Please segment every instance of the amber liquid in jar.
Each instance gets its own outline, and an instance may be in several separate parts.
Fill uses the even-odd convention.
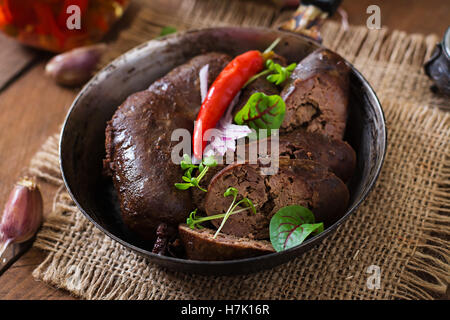
[[[114,22],[122,16],[130,0],[0,0],[0,30],[21,42],[28,45],[55,52],[63,52],[78,47],[92,44],[100,40],[109,30]],[[79,21],[79,29],[73,27],[73,21]],[[79,13],[79,19],[74,15]],[[76,10],[70,6],[77,6]]]

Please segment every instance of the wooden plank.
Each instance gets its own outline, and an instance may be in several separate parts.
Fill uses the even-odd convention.
[[[42,282],[35,281],[31,275],[32,271],[40,264],[45,257],[46,253],[36,248],[32,248],[26,253],[11,267],[0,277],[0,299],[16,300],[33,299],[58,300],[72,300],[76,299],[66,291],[54,288]]]
[[[49,136],[57,132],[78,90],[59,87],[50,79],[43,75],[44,71],[45,61],[40,61],[25,74],[0,94],[0,205],[4,204],[14,183],[24,174],[31,158]],[[36,282],[31,275],[33,269],[44,260],[45,253],[37,249],[31,249],[14,263],[9,269],[0,276],[0,299],[54,299],[71,298],[68,294],[50,287],[43,283]],[[42,189],[44,200],[44,211],[47,215],[51,211],[52,196],[51,187]]]
[[[421,0],[423,1],[399,0],[392,1],[384,0],[343,0],[341,7],[347,12],[349,23],[355,25],[365,25],[369,16],[366,12],[368,6],[372,5],[376,5],[380,7],[382,27],[387,27],[392,30],[395,29],[405,31],[409,33],[435,34],[442,36],[449,25],[450,7],[447,0]],[[340,16],[337,13],[332,20],[339,20]]]
[[[16,41],[1,34],[0,35],[0,91],[4,88],[19,75],[25,69],[36,59],[39,54],[36,50],[26,47],[20,44]]]

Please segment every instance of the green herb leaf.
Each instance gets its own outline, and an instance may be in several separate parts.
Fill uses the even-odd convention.
[[[191,159],[189,155],[185,154],[183,156],[183,160],[181,160],[180,165],[183,170],[185,170],[183,177],[182,176],[182,180],[189,183],[176,183],[175,186],[178,189],[182,190],[186,190],[192,187],[198,187],[201,191],[207,192],[207,190],[199,186],[201,180],[205,175],[208,171],[209,167],[218,165],[213,155],[212,156],[205,158],[198,166],[193,164]],[[192,174],[195,169],[198,169],[198,176],[192,178]]]
[[[266,65],[267,69],[275,73],[270,75],[265,78],[270,82],[271,82],[277,85],[281,85],[285,80],[289,78],[292,73],[292,71],[296,68],[297,64],[293,63],[286,67],[284,67],[279,64],[275,63],[271,60],[270,59],[266,61]]]
[[[245,198],[240,201],[239,201],[238,205],[244,204],[246,207],[251,209],[254,214],[256,214],[256,209],[251,200],[247,198]]]
[[[200,224],[206,221],[220,219],[224,218],[226,214],[218,214],[209,216],[199,217],[196,216],[197,210],[196,208],[190,215],[187,219],[186,224],[193,229],[198,228],[202,228],[204,227]],[[244,208],[242,209],[236,210],[230,213],[229,215],[233,215],[247,210],[250,208]]]
[[[246,86],[250,84],[250,83],[254,81],[258,78],[264,75],[270,74],[272,70],[266,69],[264,70],[257,74],[253,76],[244,84],[243,88],[248,87]]]
[[[261,76],[268,75],[266,78],[269,82],[279,85],[283,84],[291,75],[294,69],[296,68],[297,64],[293,63],[286,67],[276,63],[272,59],[268,59],[265,64],[266,69],[257,74],[253,76],[244,84],[244,88],[249,84]]]
[[[180,190],[185,190],[189,189],[192,185],[191,183],[175,183],[175,187]]]
[[[163,27],[161,30],[159,37],[163,37],[163,36],[177,32],[177,29],[173,27],[169,26],[165,26],[167,27]]]
[[[190,179],[192,177],[192,173],[195,168],[196,167],[190,167],[190,169],[189,167],[187,171],[186,169],[184,176]]]
[[[212,167],[213,167],[217,166],[217,162],[214,156],[210,156],[205,158],[204,158],[202,162],[205,166]]]
[[[227,197],[231,195],[232,196],[236,197],[238,193],[238,190],[237,189],[233,187],[230,187],[225,191],[224,196],[225,197]]]
[[[181,160],[180,165],[183,170],[186,170],[192,168],[197,168],[197,166],[193,164],[192,163],[190,156],[188,154],[184,154],[183,156],[183,160]],[[191,171],[192,173],[192,170]]]
[[[252,94],[252,95],[244,106],[236,115],[234,119],[235,123],[239,125],[247,125],[258,132],[258,129],[267,129],[267,135],[271,136],[271,129],[279,129],[284,119],[286,107],[282,98],[278,95],[274,95],[268,96],[260,92]]]
[[[315,223],[314,214],[307,208],[297,205],[292,205],[281,208],[271,219],[269,227],[270,238],[272,245],[277,252],[283,251],[301,244],[309,235],[323,232],[324,228],[323,223]]]
[[[184,161],[184,163],[189,165],[193,163],[192,162],[191,158],[188,154],[184,154],[183,157],[182,164]]]
[[[190,228],[195,229],[196,227],[198,228],[202,228],[204,227],[200,225],[199,222],[201,218],[200,219],[196,216],[198,208],[197,210],[197,208],[193,211],[192,211],[187,219],[186,223]]]
[[[237,203],[235,204],[238,195],[238,191],[237,189],[233,187],[229,187],[224,193],[224,197],[233,196],[233,200],[231,204],[226,213],[225,213],[221,223],[214,236],[212,237],[215,238],[217,236],[223,227],[229,216],[235,213],[236,213],[250,209],[256,214],[256,210],[251,200],[247,198],[244,198]],[[242,209],[238,210],[236,210],[237,207],[243,204],[247,206]]]
[[[191,182],[193,186],[198,186],[198,179],[196,177],[192,177],[190,180],[190,182]]]

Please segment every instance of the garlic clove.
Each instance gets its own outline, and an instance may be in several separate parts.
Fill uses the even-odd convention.
[[[30,179],[26,177],[18,182],[10,193],[8,200],[5,206],[0,224],[0,257],[9,244],[14,243],[21,243],[31,239],[35,234],[41,225],[43,220],[43,201],[41,193],[34,179]]]
[[[100,60],[107,47],[103,42],[95,45],[77,48],[67,52],[58,55],[52,58],[47,64],[45,68],[46,74],[55,80],[59,84],[67,86],[77,86],[81,85],[90,79],[95,71]]]

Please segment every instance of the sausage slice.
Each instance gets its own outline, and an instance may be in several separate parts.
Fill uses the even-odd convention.
[[[279,156],[294,159],[300,159],[313,160],[318,162],[329,169],[346,183],[352,176],[356,166],[356,154],[353,148],[347,142],[325,136],[319,133],[308,132],[301,128],[282,135],[278,138]],[[244,157],[238,156],[235,158],[245,161],[249,159],[249,151],[258,152],[257,157],[274,156],[272,148],[272,140],[270,138],[262,140],[253,141],[246,145]],[[267,152],[260,151],[259,143],[265,143],[267,147]]]
[[[281,93],[281,96],[286,104],[286,112],[284,121],[281,128],[285,131],[291,131],[299,127],[304,127],[310,132],[318,132],[336,139],[342,139],[344,135],[348,111],[349,74],[350,68],[340,56],[326,49],[318,49],[309,55],[299,63]]]
[[[252,201],[256,208],[256,215],[249,210],[230,216],[222,229],[223,233],[229,234],[239,237],[244,237],[258,239],[269,239],[269,225],[271,217],[282,207],[295,204],[307,207],[314,213],[317,222],[324,222],[326,228],[337,220],[345,213],[349,199],[349,192],[345,184],[327,168],[312,160],[280,159],[279,170],[277,174],[271,175],[262,175],[260,166],[252,164],[233,164],[220,171],[211,181],[205,200],[205,209],[208,216],[226,212],[232,201],[232,197],[223,197],[224,193],[228,187],[234,187],[239,190],[240,198],[247,197]],[[210,220],[215,227],[219,227],[222,219]]]
[[[341,179],[345,182],[349,181],[354,172],[356,165],[356,154],[353,148],[346,142],[323,135],[319,133],[307,132],[304,130],[296,130],[288,134],[281,136],[279,141],[280,145],[280,156],[286,156],[292,159],[304,159],[313,160],[328,168]]]
[[[275,252],[270,242],[263,240],[255,240],[247,238],[239,238],[232,235],[228,235],[221,233],[214,239],[215,230],[206,228],[200,229],[192,229],[184,224],[180,224],[178,229],[180,238],[184,246],[187,258],[193,260],[214,261],[218,261],[248,258]]]

